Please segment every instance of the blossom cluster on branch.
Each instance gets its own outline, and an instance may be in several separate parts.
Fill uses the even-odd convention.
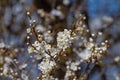
[[[46,29],[43,31],[41,31],[42,27],[38,28],[36,26],[36,21],[31,19],[30,14],[30,12],[27,12],[27,14],[30,18],[30,28],[27,29],[27,31],[28,37],[27,35],[28,43],[28,52],[31,53],[37,53],[37,59],[41,61],[40,62],[38,65],[38,69],[41,71],[41,75],[38,78],[38,79],[43,80],[57,80],[61,79],[68,80],[78,80],[83,78],[84,76],[84,80],[87,76],[86,73],[82,75],[78,75],[80,74],[81,69],[80,64],[84,63],[85,62],[97,64],[100,64],[101,62],[101,57],[102,59],[105,55],[107,51],[107,46],[108,48],[109,44],[108,40],[102,40],[101,42],[97,42],[97,38],[101,36],[102,36],[102,34],[101,32],[95,33],[90,33],[90,31],[86,25],[85,26],[85,21],[86,17],[84,15],[80,15],[76,23],[75,24],[73,29],[65,29],[62,31],[56,32],[56,35],[54,32],[56,31],[52,31],[44,27]],[[48,35],[45,35],[45,33],[48,33]],[[60,77],[63,73],[64,75]],[[47,39],[45,38],[46,36],[47,38]],[[78,73],[79,71],[79,74]]]

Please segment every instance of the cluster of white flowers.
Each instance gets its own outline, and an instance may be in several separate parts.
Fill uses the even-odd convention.
[[[43,59],[42,61],[38,66],[38,67],[42,72],[45,76],[46,75],[50,73],[54,68],[55,66],[56,68],[56,64],[55,61],[51,61],[50,59]]]
[[[66,69],[67,69],[64,77],[64,80],[69,80],[71,76],[72,78],[73,76],[73,80],[76,80],[76,77],[75,72],[79,70],[80,70],[80,66],[78,65],[80,65],[80,61],[73,61],[69,60],[67,61],[66,62],[66,66],[67,64]]]
[[[39,53],[41,55],[38,57],[42,57],[40,59],[43,57],[49,58],[51,56],[55,58],[60,51],[60,49],[52,47],[51,45],[46,43],[45,41],[39,42],[40,41],[35,41],[34,44],[31,44],[33,45],[28,47],[28,52],[31,53],[36,52],[34,53]]]
[[[89,62],[90,59],[92,63],[93,61],[93,63],[97,60],[99,60],[103,57],[107,50],[107,46],[108,42],[109,41],[101,42],[101,44],[95,43],[91,37],[90,41],[85,42],[87,41],[85,41],[84,45],[85,49],[80,51],[78,49],[77,51],[75,47],[73,50],[81,59],[82,60],[87,60]]]
[[[57,40],[57,44],[58,48],[63,49],[64,52],[65,50],[65,49],[71,46],[72,40],[75,38],[71,36],[71,32],[73,31],[65,29],[64,30],[63,32],[60,32],[56,35],[58,35]]]

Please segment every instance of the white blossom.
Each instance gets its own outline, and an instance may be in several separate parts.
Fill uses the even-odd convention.
[[[27,28],[27,33],[30,33],[31,31],[31,29],[29,28]]]
[[[90,58],[91,56],[91,51],[87,49],[83,50],[82,52],[78,53],[78,55],[81,59],[86,60]]]
[[[50,31],[46,31],[48,32],[44,32],[43,36],[44,36],[45,41],[49,43],[52,41],[53,41],[53,36],[52,36]]]
[[[50,49],[51,55],[52,56],[58,55],[56,54],[59,53],[61,51],[58,49],[53,47]]]
[[[30,46],[28,48],[28,52],[30,53],[34,52],[34,48]]]
[[[79,63],[75,62],[72,62],[70,66],[70,69],[74,70],[72,71],[77,71]]]

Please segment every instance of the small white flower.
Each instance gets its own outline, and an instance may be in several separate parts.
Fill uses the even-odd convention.
[[[49,43],[52,41],[53,41],[53,36],[52,36],[50,31],[46,31],[48,32],[44,32],[43,36],[44,36],[45,41]]]
[[[46,51],[50,50],[51,49],[51,45],[47,44],[45,46]]]
[[[29,28],[27,28],[27,33],[30,33],[31,31],[31,29]]]
[[[90,42],[87,42],[89,43],[85,43],[87,44],[85,45],[87,49],[91,50],[90,49],[94,46],[95,46],[95,44]]]
[[[91,51],[87,49],[85,49],[85,50],[78,54],[81,59],[86,60],[90,58],[91,56]]]
[[[34,48],[30,46],[28,48],[28,52],[30,53],[34,52]]]
[[[72,62],[70,66],[70,69],[74,70],[72,71],[77,71],[78,69],[79,62]]]
[[[55,56],[56,54],[60,52],[60,50],[56,48],[51,47],[53,48],[50,49],[51,55],[51,56]]]

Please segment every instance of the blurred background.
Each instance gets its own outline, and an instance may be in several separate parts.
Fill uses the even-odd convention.
[[[1,60],[5,57],[9,57],[14,61],[18,61],[20,62],[16,65],[23,67],[27,64],[27,67],[23,68],[25,69],[19,71],[24,74],[22,77],[26,77],[24,76],[28,74],[31,80],[36,80],[36,77],[40,75],[40,71],[38,70],[37,65],[40,61],[36,61],[33,57],[31,60],[31,58],[27,51],[27,47],[26,42],[27,44],[26,35],[27,37],[26,29],[30,27],[29,22],[29,20],[26,14],[27,10],[31,13],[31,17],[36,20],[36,26],[42,30],[46,29],[45,28],[58,31],[63,29],[66,28],[72,29],[73,28],[73,24],[78,18],[80,14],[84,14],[86,17],[86,23],[88,27],[93,33],[96,32],[101,31],[107,40],[108,39],[111,43],[111,45],[108,50],[108,56],[103,59],[103,61],[106,65],[102,67],[97,67],[95,68],[90,76],[89,80],[120,80],[120,0],[0,0],[0,67],[2,67],[5,62]],[[12,80],[7,77],[0,75],[0,80]],[[101,70],[105,70],[103,76],[98,75],[100,74]],[[11,66],[11,68],[15,68],[15,66]],[[1,49],[4,48],[5,52]],[[6,52],[8,53],[3,53]],[[23,79],[26,80],[28,79]]]

